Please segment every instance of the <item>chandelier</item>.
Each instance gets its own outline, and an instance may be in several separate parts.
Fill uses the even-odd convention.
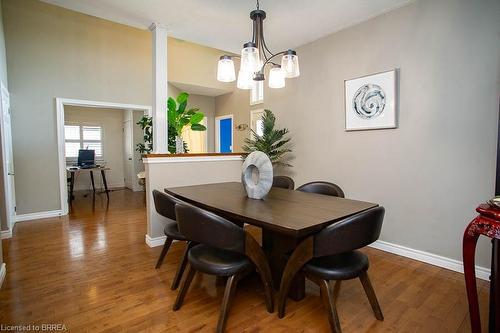
[[[228,55],[221,56],[218,62],[217,75],[217,80],[223,82],[232,82],[236,80],[235,69],[233,58],[240,58],[240,67],[237,79],[237,87],[241,89],[249,89],[253,88],[255,84],[265,80],[265,68],[269,65],[269,80],[268,84],[270,88],[281,88],[285,87],[285,78],[292,78],[300,76],[298,57],[295,51],[290,49],[276,53],[272,53],[266,43],[264,36],[263,22],[266,17],[266,12],[259,9],[259,0],[257,0],[256,10],[250,11],[250,17],[253,22],[253,29],[252,40],[244,44],[241,53],[241,57],[232,57]],[[282,55],[280,64],[273,62],[273,59]]]

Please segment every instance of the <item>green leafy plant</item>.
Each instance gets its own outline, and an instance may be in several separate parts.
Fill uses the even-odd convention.
[[[289,132],[287,128],[279,129],[275,129],[276,118],[271,110],[266,109],[262,118],[262,136],[259,136],[255,131],[251,130],[252,134],[252,139],[248,138],[244,140],[245,145],[242,147],[245,152],[249,153],[255,151],[262,151],[269,157],[273,165],[278,166],[292,166],[286,162],[287,153],[291,152],[290,143],[291,138],[286,137]]]
[[[140,152],[142,154],[146,154],[152,152],[153,138],[152,121],[152,117],[151,117],[144,115],[136,124],[140,126],[143,131],[144,135],[144,143],[138,143],[136,146],[136,151]]]
[[[181,92],[176,99],[169,97],[167,102],[168,112],[167,110],[169,128],[168,129],[168,149],[170,153],[176,153],[176,137],[181,137],[184,129],[189,128],[194,131],[205,131],[206,127],[200,123],[204,117],[204,113],[199,111],[199,108],[193,108],[187,109],[189,94],[185,92]],[[183,144],[185,153],[187,151],[187,147],[184,141]]]

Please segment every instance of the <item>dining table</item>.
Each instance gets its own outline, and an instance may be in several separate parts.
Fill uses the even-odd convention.
[[[270,265],[274,289],[279,290],[282,274],[289,256],[301,241],[307,237],[314,234],[329,225],[353,215],[378,206],[378,204],[374,203],[279,188],[272,188],[268,194],[261,200],[249,198],[242,183],[236,182],[227,182],[189,186],[166,188],[165,192],[185,202],[212,212],[242,226],[246,223],[261,228],[262,232],[262,247]],[[296,301],[305,297],[305,274],[299,273],[294,279],[288,296]]]

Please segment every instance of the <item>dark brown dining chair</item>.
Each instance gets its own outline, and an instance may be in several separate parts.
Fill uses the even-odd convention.
[[[355,278],[359,278],[362,284],[376,318],[383,321],[383,315],[374,291],[367,273],[369,265],[368,257],[357,249],[367,246],[377,240],[380,234],[385,211],[383,207],[377,207],[357,214],[353,216],[332,224],[316,234],[307,238],[299,244],[290,257],[284,270],[278,297],[278,317],[283,319],[285,312],[286,300],[291,283],[296,274],[302,270],[309,279],[319,285],[323,302],[328,312],[329,321],[332,332],[340,333],[341,329],[335,303],[339,292],[341,281]],[[336,281],[335,286],[332,281]]]
[[[175,209],[180,230],[185,236],[199,244],[190,249],[188,255],[189,268],[177,296],[173,309],[175,311],[180,309],[196,271],[208,274],[224,277],[228,277],[217,326],[217,332],[223,332],[227,320],[228,310],[239,280],[246,275],[256,269],[259,274],[264,286],[266,305],[268,312],[273,313],[272,284],[271,271],[265,256],[259,244],[246,230],[219,216],[200,208],[184,204],[177,204]]]
[[[315,181],[304,184],[297,188],[297,191],[327,195],[344,198],[345,196],[343,190],[337,185],[329,182],[319,181]]]
[[[293,179],[287,176],[274,176],[273,179],[272,187],[276,187],[286,189],[293,190],[295,186]]]
[[[171,286],[171,290],[177,289],[179,285],[187,263],[187,254],[189,250],[194,244],[194,243],[190,241],[179,231],[175,213],[175,205],[182,202],[174,197],[161,192],[157,190],[153,190],[153,195],[156,211],[162,216],[166,218],[166,221],[164,231],[166,238],[163,248],[156,264],[156,269],[160,268],[167,253],[171,245],[174,240],[185,241],[187,244],[180,263]]]

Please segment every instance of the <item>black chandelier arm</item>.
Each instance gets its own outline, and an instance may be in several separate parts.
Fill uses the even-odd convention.
[[[288,51],[282,51],[275,54],[271,55],[272,56],[268,59],[266,61],[263,65],[260,71],[261,74],[265,73],[264,72],[265,67],[268,63],[272,63],[274,65],[279,65],[270,61],[277,56],[285,54]]]

